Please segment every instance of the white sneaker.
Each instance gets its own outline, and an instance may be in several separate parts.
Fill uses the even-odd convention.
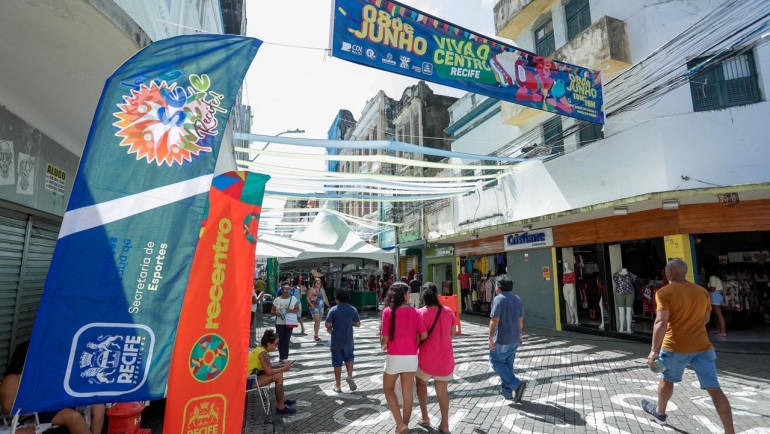
[[[345,379],[351,391],[355,391],[357,388],[357,386],[354,381],[352,377],[348,376]]]

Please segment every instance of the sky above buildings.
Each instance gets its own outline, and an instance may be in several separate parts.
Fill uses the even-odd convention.
[[[272,135],[290,129],[305,129],[305,138],[324,138],[339,109],[349,109],[357,120],[367,100],[380,90],[384,90],[389,97],[399,99],[405,87],[418,83],[415,79],[377,70],[326,56],[324,51],[293,48],[267,44],[262,46],[247,76],[246,83],[247,98],[254,111],[253,132]],[[260,0],[247,2],[248,34],[269,43],[325,48],[329,46],[331,0]],[[493,0],[402,0],[405,4],[438,16],[446,20],[488,35],[494,35]],[[433,91],[459,97],[463,91],[431,84]]]
[[[296,137],[324,139],[339,110],[348,109],[358,121],[367,101],[382,89],[390,98],[399,99],[405,88],[418,83],[415,79],[386,72],[329,57],[323,49],[329,47],[332,0],[259,0],[247,2],[248,34],[267,42],[260,49],[245,81],[245,103],[251,105],[254,115],[252,133],[274,135],[287,130],[302,129],[307,133],[290,135]],[[407,5],[488,36],[494,36],[493,0],[400,0]],[[289,160],[261,155],[257,161],[280,166],[296,167],[300,174],[303,169],[325,170],[326,162],[310,160]],[[279,151],[313,153],[324,153],[323,149],[313,149],[271,144],[268,149]],[[435,93],[460,97],[466,92],[429,83]],[[318,48],[314,50],[295,48],[271,44],[282,44]],[[269,201],[266,206],[277,206],[279,202]],[[255,144],[258,149],[263,144]]]

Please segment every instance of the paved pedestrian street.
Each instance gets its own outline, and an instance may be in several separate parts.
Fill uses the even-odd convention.
[[[721,425],[707,393],[699,389],[694,371],[687,371],[669,406],[669,427],[663,427],[652,421],[638,408],[641,398],[655,400],[658,375],[648,370],[644,361],[650,345],[541,329],[525,328],[524,344],[518,351],[515,367],[517,376],[529,383],[521,404],[513,404],[503,400],[499,393],[499,379],[487,363],[487,329],[482,318],[463,322],[463,334],[454,341],[456,362],[455,379],[450,385],[450,428],[452,433],[510,433],[591,432],[624,433],[657,432],[720,433]],[[382,390],[381,376],[384,358],[378,342],[378,317],[372,313],[363,315],[361,328],[355,331],[356,349],[355,376],[358,390],[351,393],[343,380],[341,395],[332,392],[333,376],[328,349],[328,335],[322,330],[323,342],[315,343],[312,339],[312,322],[308,328],[311,333],[293,337],[290,359],[296,360],[295,366],[286,377],[286,396],[297,400],[298,414],[276,419],[275,432],[308,433],[391,433],[395,429]],[[770,355],[720,354],[718,362],[721,383],[733,407],[737,432],[757,434],[770,432],[770,377],[768,371]],[[245,432],[261,432],[269,427],[261,426],[263,414],[257,395],[249,397]],[[420,416],[415,394],[415,408],[410,425],[411,433],[436,432],[417,426]],[[439,408],[433,391],[429,389],[429,411],[434,425],[438,423]]]

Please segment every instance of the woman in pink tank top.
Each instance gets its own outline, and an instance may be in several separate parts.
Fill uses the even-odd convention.
[[[386,306],[382,313],[381,332],[381,341],[382,349],[387,352],[383,377],[383,388],[389,408],[396,424],[395,434],[407,433],[413,406],[413,388],[415,376],[418,366],[418,343],[427,337],[427,331],[419,314],[415,308],[408,305],[406,295],[409,291],[408,285],[401,283],[394,283],[389,289],[385,302]],[[400,410],[395,390],[396,382],[400,377],[403,400],[403,414]]]

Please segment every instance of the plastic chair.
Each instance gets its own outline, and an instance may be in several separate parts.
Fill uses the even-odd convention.
[[[259,395],[266,420],[272,420],[271,406],[270,393],[273,383],[272,382],[264,386],[258,386],[258,380],[256,375],[248,375],[247,378],[247,382],[250,380],[254,381],[255,387],[246,391],[248,393],[256,391]]]
[[[15,434],[18,428],[24,428],[19,426],[19,419],[20,415],[18,411],[12,418],[10,425],[8,421],[9,416],[4,415],[1,417],[3,421],[3,426],[0,430],[0,434],[10,433],[11,434]],[[35,420],[35,430],[36,434],[44,432],[52,428],[53,425],[49,423],[41,424],[37,413],[33,413]]]

